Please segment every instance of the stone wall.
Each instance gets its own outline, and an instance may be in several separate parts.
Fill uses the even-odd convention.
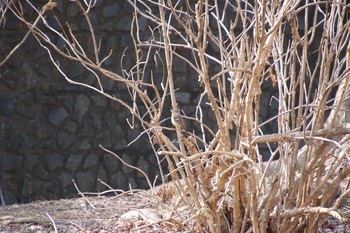
[[[100,191],[107,188],[96,180],[98,178],[117,189],[142,188],[147,186],[145,179],[133,170],[122,165],[115,157],[104,152],[98,145],[102,145],[114,151],[127,162],[140,167],[152,178],[159,174],[157,161],[146,137],[142,137],[130,146],[126,146],[137,137],[143,129],[137,127],[131,130],[126,121],[129,113],[119,105],[94,92],[68,83],[52,66],[44,50],[40,48],[34,38],[30,36],[26,42],[0,70],[0,108],[1,146],[0,150],[1,166],[4,184],[2,188],[5,194],[6,203],[26,202],[41,199],[55,199],[75,195],[78,191],[73,187],[72,178],[76,181],[77,185],[81,191]],[[130,45],[129,29],[132,17],[132,9],[123,1],[115,1],[99,0],[91,15],[93,22],[100,26],[96,30],[102,41],[102,50],[107,51],[112,47],[115,52],[107,64],[113,70],[121,68],[119,62],[124,49]],[[21,39],[26,31],[19,22],[12,17],[8,17],[5,28],[0,30],[0,56],[1,60]],[[67,15],[72,22],[75,33],[83,40],[88,37],[87,27],[74,2],[58,0],[58,12]],[[87,82],[95,82],[94,78],[77,64],[68,63],[64,65],[70,78],[77,79],[83,76]],[[121,95],[126,91],[115,86],[111,80],[103,79],[103,86],[108,91],[114,91]]]
[[[75,196],[77,192],[72,182],[73,178],[81,191],[101,191],[107,188],[96,180],[100,179],[114,188],[122,189],[147,187],[145,180],[140,174],[122,164],[113,156],[103,151],[99,146],[100,144],[114,151],[130,164],[139,166],[153,179],[159,172],[157,160],[146,136],[142,137],[128,147],[127,144],[134,140],[143,131],[139,126],[131,130],[126,121],[130,114],[119,105],[98,94],[81,87],[70,84],[55,70],[44,50],[40,48],[34,38],[30,36],[24,44],[0,70],[0,111],[1,131],[0,166],[3,177],[2,187],[5,194],[6,203],[26,202],[41,199],[54,199]],[[132,47],[129,30],[132,18],[132,8],[123,0],[99,0],[90,15],[92,21],[96,26],[96,35],[101,41],[101,52],[113,49],[114,53],[106,63],[108,69],[121,73],[120,62],[126,47]],[[197,85],[196,78],[189,86],[188,77],[195,74],[182,61],[176,61],[174,69],[176,86],[180,89],[177,94],[179,102],[188,115],[192,115],[199,96],[199,90],[193,88]],[[72,28],[79,39],[90,42],[88,28],[75,4],[71,1],[58,0],[57,15],[67,15]],[[4,29],[0,29],[0,60],[21,40],[26,31],[21,23],[9,16]],[[272,96],[278,94],[267,80],[263,86],[261,116],[264,120],[277,113],[277,101],[270,101]],[[70,62],[61,63],[70,78],[76,80],[83,78],[85,82],[92,84],[97,81],[92,75],[82,69],[81,65]],[[128,95],[126,90],[107,79],[102,79],[104,89],[119,96]],[[126,66],[133,64],[133,56],[127,51],[123,61]],[[265,126],[266,131],[273,132],[276,128],[276,122],[271,122]],[[147,20],[143,19],[140,24],[143,31],[147,28]],[[23,5],[29,16],[33,12]],[[43,1],[32,1],[38,5]],[[170,124],[168,120],[165,124]]]

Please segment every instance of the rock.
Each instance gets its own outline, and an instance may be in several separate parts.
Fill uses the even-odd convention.
[[[110,154],[105,154],[103,158],[104,163],[106,168],[108,172],[113,173],[120,169],[120,166],[121,162],[114,156]]]
[[[57,139],[58,145],[62,147],[64,149],[66,149],[71,145],[77,141],[76,137],[64,132],[65,133],[58,133],[57,135]]]
[[[82,162],[83,158],[83,155],[79,154],[73,154],[75,155],[70,155],[70,156],[66,163],[65,168],[66,168],[71,171],[73,172],[77,170],[80,166]]]
[[[80,137],[93,137],[95,135],[96,131],[94,129],[88,122],[84,121],[82,127],[79,132],[78,135]]]
[[[137,163],[137,167],[147,174],[149,174],[150,165],[148,161],[146,161],[141,155],[140,158],[139,158]],[[145,178],[143,174],[139,172],[137,172],[137,176],[140,178]]]
[[[22,94],[19,98],[19,100],[25,104],[26,105],[30,107],[32,107],[35,102],[35,98],[33,93],[24,93],[26,94]]]
[[[40,179],[41,180],[50,180],[50,176],[47,170],[45,169],[44,168],[41,164],[37,164],[36,166],[35,164],[33,171],[33,175]]]
[[[55,137],[51,137],[46,139],[45,139],[41,141],[41,148],[50,150],[55,151],[57,150],[57,139]]]
[[[73,80],[78,78],[81,77],[85,68],[81,64],[75,63],[73,63],[67,76],[71,79]]]
[[[113,188],[118,189],[124,189],[122,190],[128,189],[128,187],[125,176],[121,171],[117,171],[119,172],[112,174],[111,178],[110,179],[110,184]]]
[[[138,18],[138,23],[140,31],[144,31],[148,28],[149,24],[149,22],[147,18],[141,16],[141,17]]]
[[[103,182],[107,183],[107,177],[106,172],[102,166],[99,169],[97,176],[97,178]],[[100,192],[104,190],[106,190],[107,187],[103,184],[101,182],[97,182],[97,186],[96,188],[98,192]]]
[[[122,127],[122,124],[119,123],[116,115],[115,112],[109,111],[107,113],[103,114],[103,119],[106,123],[109,129],[113,131],[112,132],[120,137],[120,139],[124,139],[123,138],[119,136],[123,136],[124,134]]]
[[[64,160],[63,162],[64,157],[60,155],[56,154],[49,154],[45,156],[46,160],[50,170],[51,171],[56,170],[54,169],[59,168],[63,167],[63,164]]]
[[[263,119],[267,119],[266,118],[268,114],[269,106],[270,94],[266,92],[262,92],[261,96],[260,97],[260,104],[259,117],[260,115]]]
[[[103,9],[103,17],[112,17],[117,16],[119,9],[120,8],[118,4],[116,3],[114,4],[105,6]]]
[[[15,172],[19,171],[22,167],[23,162],[23,158],[22,157],[17,155],[13,155],[5,154],[4,156],[3,154],[2,163],[3,163],[2,166],[3,171],[8,172]]]
[[[67,8],[67,16],[74,18],[78,15],[78,13],[82,12],[81,11],[77,5],[76,3],[72,2],[71,4],[70,2]]]
[[[36,193],[40,192],[41,184],[43,182],[31,179],[25,179],[21,188],[21,193],[24,198],[28,198],[29,197],[35,193]]]
[[[141,220],[145,222],[145,224],[154,224],[160,221],[162,221],[162,217],[161,216],[156,209],[146,208],[142,209],[135,209],[127,212],[121,216],[118,220],[121,221],[134,221]]]
[[[81,150],[90,150],[92,148],[91,144],[87,141],[86,140],[84,141],[79,145],[78,149]]]
[[[29,90],[35,87],[39,81],[40,79],[39,77],[30,66],[28,63],[24,63],[22,67],[26,74],[25,77],[27,85],[27,89]]]
[[[73,111],[73,99],[72,95],[65,95],[61,96],[58,96],[57,98],[60,103],[62,103],[63,106],[67,109],[69,113],[72,113]]]
[[[21,80],[20,76],[19,76],[15,73],[7,69],[1,74],[1,78],[0,80],[9,88],[13,90],[17,89],[19,84]]]
[[[98,18],[95,12],[90,11],[89,13],[89,17],[92,25],[95,26],[98,24]],[[89,31],[90,29],[86,21],[87,20],[82,20],[82,22],[81,29]]]
[[[123,1],[123,7],[126,12],[133,13],[134,11],[134,7],[127,1]]]
[[[123,161],[127,164],[134,166],[135,166],[133,156],[125,154],[122,157]],[[122,168],[123,173],[126,174],[131,174],[135,172],[135,169],[129,167],[125,165],[123,165]]]
[[[89,115],[92,120],[93,126],[94,124],[95,129],[100,130],[102,126],[101,118],[101,114],[98,112],[94,112],[96,113],[92,113]]]
[[[81,192],[85,192],[93,190],[94,185],[95,187],[95,183],[96,177],[90,172],[79,172],[77,175],[77,181],[76,179],[77,185],[78,187]]]
[[[33,119],[35,115],[35,111],[34,113],[33,108],[29,107],[24,104],[20,102],[19,101],[16,107],[16,113],[21,116],[28,119]],[[22,121],[23,123],[23,120]]]
[[[112,90],[113,87],[115,82],[113,82],[115,81],[111,79],[106,77],[100,77],[101,84],[104,90]]]
[[[14,151],[19,150],[17,149],[21,147],[21,141],[18,134],[14,133],[7,133],[7,134],[4,140],[3,141],[3,145],[6,151]]]
[[[12,130],[17,129],[23,129],[27,126],[27,122],[22,119],[7,118],[3,118],[2,124],[0,125],[3,130],[7,130],[10,129]]]
[[[93,104],[94,106],[99,107],[106,107],[107,100],[105,96],[99,95],[95,95],[97,96],[92,96]]]
[[[93,167],[97,166],[99,159],[99,157],[94,154],[89,154],[91,155],[88,155],[84,162],[83,167],[85,169],[93,168]]]
[[[137,188],[137,184],[134,178],[132,177],[128,177],[128,184],[127,182],[128,186],[128,189],[136,189]]]
[[[116,137],[116,141],[113,141],[113,149],[115,150],[119,150],[123,149],[127,147],[127,143],[126,139],[122,137],[118,137],[117,139]]]
[[[51,126],[47,120],[46,117],[46,115],[43,109],[38,109],[36,114],[36,124],[38,128],[37,135],[42,139],[49,137],[53,134],[53,131]]]
[[[55,103],[55,99],[52,97],[46,95],[38,94],[36,96],[36,101],[40,104],[53,104]]]
[[[88,97],[82,94],[78,96],[76,101],[75,104],[74,109],[74,113],[76,114],[79,124],[82,120],[82,119],[88,110],[89,108],[90,101]]]
[[[177,103],[186,104],[190,104],[191,102],[191,93],[187,92],[182,92],[178,91],[175,93],[176,99],[179,102]]]
[[[117,26],[117,30],[124,31],[129,31],[131,29],[132,17],[128,15],[127,15],[123,17],[118,21]]]
[[[49,112],[48,117],[49,122],[54,126],[60,126],[63,121],[68,117],[68,112],[67,114],[66,110],[62,107],[55,109]]]
[[[16,97],[14,96],[8,95],[10,96],[1,96],[0,99],[0,114],[4,116],[8,117],[12,116],[15,112],[16,101],[17,101]]]
[[[173,67],[173,71],[178,72],[187,72],[187,63],[183,60],[182,59],[175,56],[174,59],[174,63],[173,61],[174,66]],[[189,78],[191,77],[186,77]]]
[[[24,163],[24,167],[26,171],[31,172],[34,166],[39,163],[39,156],[35,155],[28,155],[28,153],[25,157]]]
[[[60,194],[62,189],[60,183],[60,181],[56,179],[54,180],[53,181],[48,183],[48,185],[44,188],[48,191],[54,194],[55,194],[54,197]]]
[[[37,137],[36,136],[32,131],[26,130],[27,131],[23,131],[20,136],[25,148],[28,149],[32,149],[34,144],[35,144],[35,141],[37,141]]]
[[[72,121],[68,121],[70,120],[66,121],[64,129],[65,128],[68,132],[72,133],[75,133],[78,126],[76,122]]]
[[[67,188],[67,186],[69,186],[73,184],[72,182],[73,178],[72,175],[65,172],[61,172],[58,177],[58,178],[61,182],[61,184],[63,188]]]
[[[105,131],[103,132],[98,134],[95,139],[94,142],[94,148],[99,148],[100,144],[101,145],[104,147],[110,148],[111,146],[110,136],[110,132],[109,131]]]

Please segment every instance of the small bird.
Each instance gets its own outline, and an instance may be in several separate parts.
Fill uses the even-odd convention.
[[[175,108],[172,112],[171,121],[174,126],[179,128],[185,131],[186,135],[187,134],[187,130],[185,121],[182,115],[181,116],[180,110],[179,108]]]

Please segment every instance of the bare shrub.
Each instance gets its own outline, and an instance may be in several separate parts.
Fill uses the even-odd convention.
[[[135,10],[132,31],[136,63],[130,70],[120,75],[104,68],[103,64],[110,55],[102,57],[88,13],[93,6],[86,1],[75,1],[83,12],[91,32],[93,55],[85,51],[87,45],[77,39],[68,23],[59,30],[48,24],[44,17],[55,7],[52,1],[38,10],[33,6],[37,14],[37,20],[31,22],[23,18],[19,6],[21,2],[4,1],[3,9],[16,15],[28,27],[29,31],[46,50],[52,62],[68,82],[90,88],[126,107],[145,129],[158,155],[164,156],[179,196],[175,204],[175,209],[182,205],[188,206],[185,224],[192,225],[199,231],[218,232],[295,232],[303,230],[314,233],[328,215],[343,222],[347,221],[340,209],[342,203],[349,193],[349,187],[344,185],[350,172],[349,159],[349,115],[349,24],[348,17],[349,5],[344,1],[311,2],[307,1],[208,1],[174,1],[128,0]],[[173,112],[178,108],[173,70],[174,57],[183,60],[197,75],[187,79],[197,79],[202,93],[196,106],[196,115],[182,118],[200,125],[200,132],[191,132],[176,124],[177,141],[172,141],[167,133],[170,129],[163,126],[166,99],[170,97]],[[278,115],[264,122],[259,118],[260,98],[263,93],[262,86],[267,79],[277,90]],[[58,58],[78,62],[93,74],[98,81],[96,86],[70,79],[60,67]],[[101,76],[105,76],[127,87],[130,94],[129,102],[107,93],[99,81]],[[155,82],[156,77],[145,78],[147,67],[152,61],[154,53],[163,56],[165,72],[162,82]],[[150,38],[140,38],[139,24],[141,16],[149,21]],[[271,159],[263,163],[259,148],[262,144],[278,146],[271,150]],[[266,135],[262,128],[272,120],[277,120],[278,128],[275,134]],[[48,32],[64,41],[64,49],[60,49],[50,39]],[[215,116],[216,128],[209,128],[205,123],[210,114]],[[180,212],[172,211],[166,218],[170,219]],[[190,57],[182,56],[180,51],[187,51]],[[232,130],[236,128],[236,137],[232,141]],[[278,161],[273,161],[274,155],[279,155]],[[209,110],[202,108],[209,105]],[[39,20],[43,25],[37,26]]]

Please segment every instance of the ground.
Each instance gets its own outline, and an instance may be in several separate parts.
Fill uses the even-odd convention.
[[[187,230],[177,221],[163,221],[158,213],[160,213],[159,197],[156,197],[149,192],[139,191],[140,192],[125,193],[112,197],[92,196],[73,199],[66,199],[51,201],[43,201],[26,204],[19,204],[0,207],[0,232],[34,232],[38,233],[49,232],[82,232],[86,233],[99,232],[183,232]],[[121,216],[126,213],[130,213],[128,217]],[[136,210],[140,215],[135,215],[135,211],[129,210]],[[147,219],[143,218],[142,214],[147,215]]]
[[[187,225],[186,227],[178,220],[165,221],[162,217],[165,212],[161,209],[165,206],[159,203],[165,200],[163,195],[153,195],[148,191],[138,191],[140,192],[124,193],[113,197],[101,196],[92,196],[73,199],[66,199],[51,201],[44,201],[0,207],[0,232],[34,232],[32,233],[71,232],[93,233],[102,232],[199,232]],[[318,232],[350,232],[350,225],[341,224],[333,219],[329,218]]]

